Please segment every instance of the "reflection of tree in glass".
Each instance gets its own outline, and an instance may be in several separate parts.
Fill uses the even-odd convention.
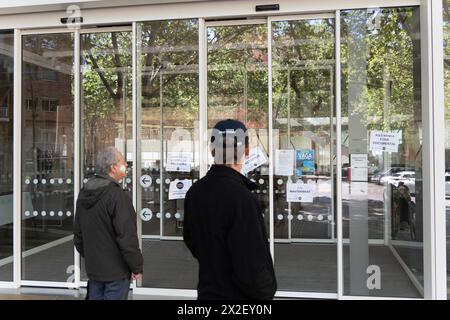
[[[389,131],[400,131],[401,139],[398,152],[391,155],[392,163],[416,168],[416,183],[420,185],[421,175],[421,147],[419,134],[421,125],[421,89],[419,8],[396,8],[394,9],[359,10],[346,11],[342,13],[341,34],[342,84],[342,113],[344,117],[352,116],[359,116],[368,133],[372,130]],[[376,13],[378,22],[373,24],[373,18]]]
[[[444,30],[443,34],[444,40],[444,81],[445,91],[444,89],[445,97],[445,110],[446,128],[450,128],[450,12],[449,8],[450,0],[443,0],[444,10],[444,14],[443,18],[444,22]],[[447,138],[446,145],[446,168],[450,168],[450,139]]]
[[[93,165],[96,152],[100,149],[110,145],[115,145],[115,138],[130,139],[126,125],[131,126],[131,118],[126,116],[131,110],[131,96],[132,92],[131,79],[132,75],[131,68],[131,32],[113,32],[111,33],[103,33],[83,34],[81,40],[82,53],[81,57],[82,73],[82,99],[84,115],[86,161],[88,165]]]
[[[240,26],[230,26],[208,27],[208,108],[210,127],[218,120],[231,117],[243,121],[251,128],[267,128],[268,95],[267,90],[268,81],[267,66],[268,53],[267,48],[267,31],[265,25],[244,25]]]
[[[273,35],[272,49],[273,53],[273,112],[275,121],[274,128],[279,130],[282,137],[291,136],[288,143],[291,147],[295,147],[293,140],[300,136],[311,139],[311,148],[328,148],[330,132],[330,119],[334,106],[334,94],[333,90],[335,61],[334,56],[334,19],[311,19],[305,20],[279,21],[272,23]]]
[[[23,45],[23,104],[24,132],[23,147],[25,162],[25,171],[30,174],[37,175],[47,174],[51,171],[60,174],[70,174],[71,163],[73,159],[72,152],[62,154],[63,144],[60,139],[64,134],[66,128],[70,128],[73,119],[73,108],[72,104],[73,92],[71,93],[73,57],[73,39],[72,34],[26,35],[22,37]],[[66,143],[71,143],[73,137],[69,134],[66,138]],[[43,165],[51,158],[51,164]]]
[[[344,12],[342,21],[341,54],[343,83],[349,82],[356,74],[367,73],[363,91],[357,104],[353,111],[363,115],[363,119],[369,130],[397,130],[404,129],[410,126],[416,111],[416,104],[421,102],[415,97],[415,92],[421,85],[415,86],[416,77],[420,77],[420,65],[416,62],[420,55],[420,43],[418,35],[419,29],[417,24],[419,20],[415,16],[417,10],[405,9],[386,10],[379,9],[380,23],[378,28],[368,28],[372,12],[357,10]],[[358,51],[366,54],[361,58],[366,60],[365,71],[347,67],[349,57],[348,45],[351,40],[353,46],[359,46]],[[344,104],[348,101],[348,88],[343,86],[342,99]],[[343,105],[343,116],[349,108]]]
[[[164,119],[164,125],[188,128],[193,127],[194,122],[198,117],[198,20],[174,20],[172,21],[157,21],[140,24],[140,41],[138,45],[140,52],[139,57],[141,89],[141,103],[143,110],[144,121],[148,124],[150,120],[144,116],[150,117],[153,125],[159,126],[160,115],[158,109],[163,105]],[[148,110],[155,107],[155,112]]]

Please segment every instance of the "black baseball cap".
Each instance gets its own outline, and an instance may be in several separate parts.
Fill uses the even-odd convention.
[[[211,137],[211,143],[213,143],[217,134],[221,135],[225,138],[229,138],[234,137],[235,141],[238,145],[245,143],[245,145],[248,145],[248,134],[246,126],[241,122],[237,120],[230,119],[220,120],[222,121],[217,122],[213,129]]]

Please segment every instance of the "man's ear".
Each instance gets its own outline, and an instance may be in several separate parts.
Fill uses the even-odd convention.
[[[250,150],[249,145],[246,145],[245,148],[245,156],[248,157],[250,153]]]

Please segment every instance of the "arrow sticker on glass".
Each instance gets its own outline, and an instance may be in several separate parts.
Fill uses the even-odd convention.
[[[140,212],[140,216],[143,221],[147,221],[151,220],[152,216],[152,212],[151,210],[147,208],[143,208]]]
[[[140,179],[140,183],[143,188],[148,188],[152,183],[152,178],[148,175],[142,175]]]

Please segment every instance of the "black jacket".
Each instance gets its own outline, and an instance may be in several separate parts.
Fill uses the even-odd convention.
[[[277,285],[261,208],[256,198],[250,191],[256,188],[255,184],[233,169],[222,165],[213,165],[207,175],[192,186],[187,193],[184,206],[185,210],[183,235],[185,243],[199,263],[198,299],[272,299],[277,289]]]
[[[129,278],[132,273],[142,273],[143,267],[143,259],[138,242],[136,222],[136,214],[130,198],[116,181],[108,176],[96,175],[87,182],[84,188],[80,191],[77,202],[74,224],[74,243],[78,251],[85,260],[86,271],[90,280],[106,282]]]

